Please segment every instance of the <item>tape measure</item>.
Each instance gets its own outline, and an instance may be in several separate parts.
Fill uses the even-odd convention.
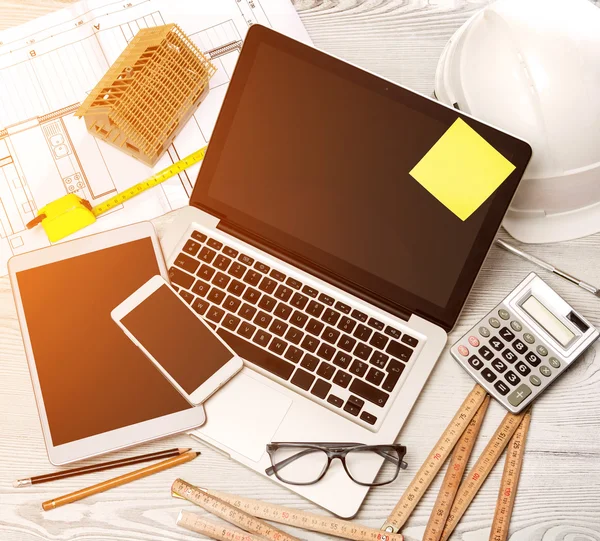
[[[479,458],[460,486],[455,500],[441,537],[441,541],[446,541],[453,531],[496,463],[527,412],[523,412],[517,415],[508,412],[502,422],[490,440]]]
[[[42,207],[35,218],[25,226],[29,229],[41,224],[51,242],[56,242],[94,223],[98,216],[154,187],[204,159],[207,148],[206,146],[139,183],[123,191],[94,207],[86,200],[81,198],[75,194],[68,194]]]
[[[201,507],[218,517],[223,519],[241,528],[245,531],[274,541],[300,541],[295,537],[290,535],[278,529],[248,513],[208,493],[200,488],[190,484],[178,478],[172,485],[172,492]]]
[[[510,441],[504,467],[497,503],[489,539],[491,541],[504,541],[508,539],[509,527],[515,500],[524,457],[525,443],[531,420],[531,415],[529,411],[524,417],[515,433]]]
[[[489,394],[484,400],[454,449],[451,459],[423,537],[423,541],[439,541],[460,485],[465,470],[490,402]]]
[[[486,399],[487,393],[483,387],[476,385],[467,397],[417,473],[381,529],[396,534],[405,523],[416,506],[467,428],[475,415]]]
[[[188,168],[203,160],[206,154],[207,146],[206,146],[141,182],[136,184],[99,204],[90,210],[96,217],[150,189],[173,177]]]
[[[263,519],[307,530],[321,533],[356,541],[403,541],[404,537],[400,534],[391,534],[341,519],[291,509],[280,505],[272,504],[253,499],[240,497],[211,490],[201,489],[179,479],[172,485],[172,492],[175,496],[179,495],[214,514],[251,533],[260,533],[254,529],[249,529],[253,524],[250,519],[256,520]],[[232,514],[232,509],[237,512],[244,515]],[[239,516],[245,517],[240,521]],[[287,538],[292,537],[284,533]]]
[[[263,537],[232,529],[212,521],[206,519],[193,513],[185,511],[181,511],[177,519],[176,524],[191,531],[195,532],[220,541],[264,541]]]

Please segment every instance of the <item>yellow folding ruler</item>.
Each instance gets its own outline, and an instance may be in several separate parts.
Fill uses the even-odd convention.
[[[35,218],[26,225],[29,230],[40,223],[51,242],[55,242],[94,223],[98,216],[134,197],[156,186],[178,174],[182,171],[203,160],[206,153],[206,146],[181,160],[110,198],[96,206],[92,207],[88,201],[74,194],[68,194],[42,207]]]

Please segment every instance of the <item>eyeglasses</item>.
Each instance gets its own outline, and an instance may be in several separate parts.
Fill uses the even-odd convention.
[[[308,485],[316,483],[324,477],[334,459],[340,460],[348,476],[356,483],[363,486],[381,486],[393,482],[397,477],[400,469],[406,469],[407,465],[403,460],[406,452],[406,447],[402,445],[368,445],[356,443],[304,443],[279,442],[267,444],[266,449],[270,457],[272,466],[264,471],[270,476],[274,474],[282,482],[294,485]]]

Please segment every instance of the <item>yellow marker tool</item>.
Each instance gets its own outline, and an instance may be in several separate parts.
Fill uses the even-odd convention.
[[[381,529],[387,532],[397,533],[401,529],[435,477],[469,425],[471,421],[486,399],[487,394],[484,388],[477,384],[469,394],[415,476]]]
[[[423,541],[439,541],[461,482],[466,466],[471,454],[490,402],[490,396],[488,395],[469,424],[455,448],[450,460],[449,465],[424,534]]]
[[[41,223],[50,241],[55,242],[84,228],[94,223],[98,216],[169,179],[195,164],[203,160],[206,153],[206,146],[141,182],[119,193],[93,208],[88,201],[74,194],[68,194],[46,205],[39,210],[36,218],[27,224],[27,228],[30,229]]]
[[[524,457],[525,443],[531,420],[531,413],[527,412],[517,430],[510,441],[508,448],[494,517],[489,541],[505,541],[508,539],[509,527],[516,496],[519,480]]]

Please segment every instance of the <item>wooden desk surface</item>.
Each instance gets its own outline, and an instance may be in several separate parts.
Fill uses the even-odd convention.
[[[199,459],[172,472],[165,472],[49,513],[42,512],[40,502],[107,478],[107,473],[70,479],[24,490],[14,490],[11,483],[18,477],[53,471],[47,460],[8,279],[0,279],[0,541],[95,541],[106,540],[133,541],[193,540],[198,537],[173,526],[181,504],[169,498],[169,485],[176,475],[218,489],[309,510],[318,510],[307,501],[202,445],[193,444],[204,453]],[[511,529],[511,541],[600,541],[600,363],[597,344],[535,404],[524,466]],[[294,0],[295,5],[317,46],[423,93],[432,93],[434,69],[445,42],[467,17],[488,1],[476,0]],[[408,447],[409,468],[393,485],[372,490],[356,520],[379,528],[473,383],[445,351],[398,439]],[[534,267],[499,249],[493,248],[449,342],[454,341],[505,295]],[[592,283],[600,285],[600,234],[580,240],[554,245],[527,247],[529,251]],[[498,465],[456,530],[453,539],[480,541],[488,539],[502,467]],[[0,0],[0,29],[20,23],[65,5],[56,0]],[[541,271],[541,276],[599,326],[600,322],[600,299]],[[440,484],[439,477],[403,530],[408,541],[420,540]],[[500,407],[492,403],[473,456],[477,457],[504,414]],[[117,454],[122,457],[193,443],[184,435]],[[318,535],[295,531],[302,539],[319,539]],[[169,219],[165,218],[155,221],[160,229]]]

